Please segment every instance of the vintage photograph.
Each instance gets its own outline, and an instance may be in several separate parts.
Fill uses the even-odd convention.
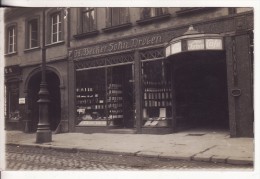
[[[253,171],[255,159],[254,130],[254,7],[61,7],[5,7],[4,12],[4,83],[4,113],[4,131],[6,135],[5,150],[5,171],[67,170],[72,171],[188,171],[200,170]]]

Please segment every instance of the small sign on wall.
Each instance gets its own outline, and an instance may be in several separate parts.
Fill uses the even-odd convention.
[[[25,104],[25,98],[19,98],[19,104]]]

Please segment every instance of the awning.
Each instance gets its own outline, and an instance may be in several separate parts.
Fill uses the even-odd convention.
[[[223,50],[223,38],[224,37],[219,34],[207,34],[196,31],[193,27],[194,26],[190,26],[188,30],[181,36],[173,39],[165,46],[165,53],[166,57],[177,54],[182,53],[193,51],[222,50]]]

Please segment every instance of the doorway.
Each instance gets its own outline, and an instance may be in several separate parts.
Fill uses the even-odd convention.
[[[61,119],[61,109],[60,88],[60,82],[59,78],[54,72],[50,71],[46,71],[46,81],[48,85],[49,97],[50,101],[48,109],[49,109],[49,120],[50,128],[52,131],[56,130]],[[39,121],[39,105],[37,101],[39,100],[39,96],[38,94],[40,89],[41,77],[41,73],[39,72],[32,76],[28,84],[28,107],[30,124],[29,128],[30,132],[36,132],[37,128],[37,125]]]
[[[133,128],[134,126],[134,106],[133,85],[133,70],[133,66],[131,65],[121,65],[119,66],[108,67],[107,70],[107,76],[108,98],[108,117],[113,119],[114,123],[114,125],[118,128]]]
[[[177,66],[172,74],[175,83],[177,128],[181,129],[184,128],[193,128],[216,129],[229,129],[228,108],[227,80],[226,73],[226,63],[224,54],[219,52],[201,52],[197,53],[193,52],[193,53],[183,55],[178,57],[172,64]]]

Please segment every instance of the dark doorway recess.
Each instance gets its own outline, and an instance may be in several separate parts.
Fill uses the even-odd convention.
[[[49,119],[50,127],[52,131],[56,130],[61,118],[61,111],[60,86],[60,82],[59,78],[55,73],[51,71],[47,71],[46,74],[46,80],[48,85],[48,89],[50,94],[49,97],[50,101],[49,106]],[[29,112],[30,128],[30,132],[36,132],[39,119],[39,105],[37,102],[39,98],[38,94],[40,89],[41,78],[41,74],[40,72],[31,77],[31,78],[28,85],[28,108]]]
[[[133,66],[131,65],[119,65],[121,66],[108,67],[107,72],[107,81],[109,87],[109,84],[119,84],[122,88],[122,106],[123,118],[118,120],[114,120],[115,124],[118,128],[133,128],[134,126],[134,106],[133,85],[133,79],[132,70]],[[109,115],[110,115],[110,111],[114,111],[112,110],[108,110]]]
[[[194,128],[217,129],[229,129],[228,108],[227,82],[226,71],[226,62],[224,53],[220,52],[193,52],[177,56],[172,62],[172,65],[174,65],[173,78],[175,82],[177,127],[180,129],[185,128]]]

